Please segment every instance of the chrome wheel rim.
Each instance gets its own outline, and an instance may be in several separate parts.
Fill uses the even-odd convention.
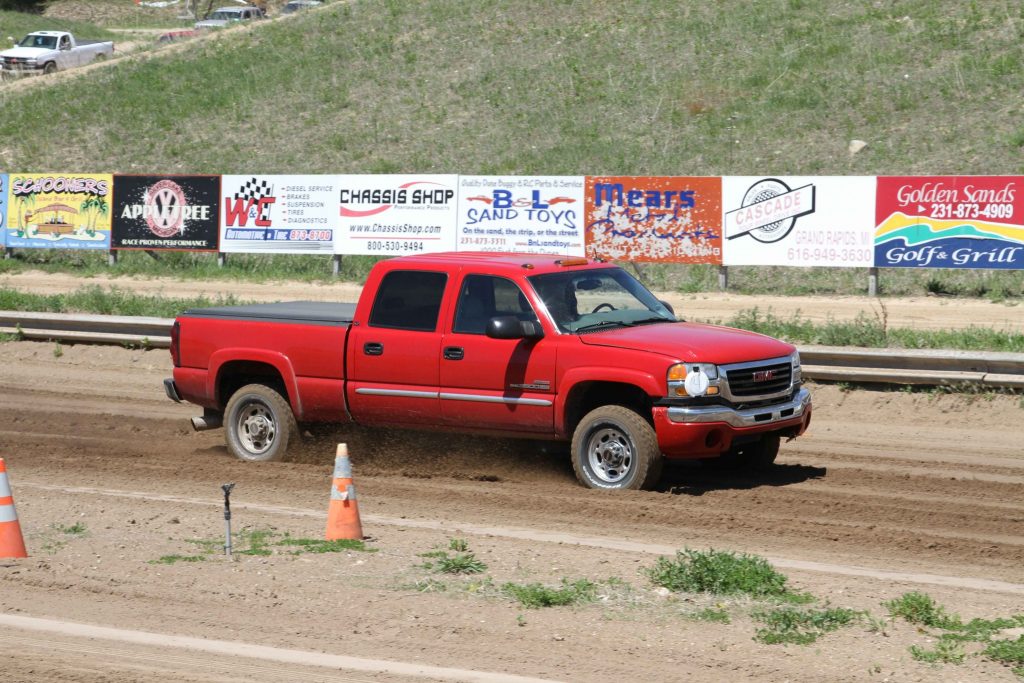
[[[602,482],[608,484],[620,483],[629,476],[634,460],[634,452],[631,440],[625,432],[614,426],[608,425],[595,430],[591,434],[587,442],[587,459],[592,473]]]
[[[268,407],[261,403],[250,403],[239,413],[237,433],[244,448],[255,455],[260,455],[266,452],[273,446],[276,436],[276,423],[272,413]]]

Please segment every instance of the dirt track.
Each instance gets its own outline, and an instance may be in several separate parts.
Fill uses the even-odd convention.
[[[517,442],[349,429],[313,440],[290,462],[256,466],[229,458],[219,432],[191,433],[186,420],[194,411],[166,400],[159,383],[171,371],[167,352],[81,346],[57,348],[49,343],[0,343],[0,453],[5,457],[31,559],[0,561],[0,615],[50,619],[37,632],[7,621],[0,630],[0,667],[11,680],[135,681],[412,680],[416,665],[449,668],[421,674],[432,680],[487,680],[483,672],[563,680],[937,680],[1015,680],[1007,668],[973,656],[963,666],[938,669],[913,661],[907,646],[935,644],[906,623],[888,624],[883,635],[864,623],[830,634],[811,647],[761,645],[752,639],[756,627],[748,601],[659,596],[639,571],[676,548],[721,548],[767,555],[802,589],[834,604],[886,616],[880,603],[912,590],[923,590],[963,616],[992,618],[1024,612],[1024,459],[1020,445],[1023,408],[1016,397],[969,398],[815,388],[815,418],[808,436],[785,446],[778,466],[764,477],[726,476],[694,467],[673,467],[660,491],[604,495],[577,487],[565,458]],[[242,555],[230,563],[217,553],[200,562],[152,563],[165,555],[192,556],[223,539],[220,484],[237,481],[233,502],[235,529],[270,531],[298,538],[322,538],[334,444],[341,439],[351,447],[365,530],[376,553]],[[498,590],[506,581],[558,583],[562,578],[598,581],[600,600],[581,608],[523,609]],[[488,567],[486,578],[458,579],[424,569],[422,553],[445,548],[452,537],[464,538]],[[228,652],[201,650],[195,642],[138,643],[138,631],[227,642]],[[701,623],[692,615],[718,602],[732,614],[732,624]],[[68,634],[62,621],[119,631]]]

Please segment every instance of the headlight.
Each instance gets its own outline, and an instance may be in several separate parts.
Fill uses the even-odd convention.
[[[792,382],[794,385],[801,382],[801,361],[799,351],[795,351],[791,358],[792,358]]]
[[[667,374],[668,388],[669,397],[688,397],[713,396],[719,394],[719,375],[717,366],[709,363],[680,363],[670,367]]]

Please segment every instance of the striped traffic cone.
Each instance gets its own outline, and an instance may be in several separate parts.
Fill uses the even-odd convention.
[[[348,539],[353,540],[362,540],[363,535],[355,489],[353,482],[351,465],[348,455],[346,444],[339,444],[337,449],[326,533],[326,540]]]
[[[24,558],[28,556],[22,535],[6,471],[5,461],[0,457],[0,558]]]

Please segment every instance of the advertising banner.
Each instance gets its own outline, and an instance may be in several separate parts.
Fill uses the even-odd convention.
[[[584,198],[584,176],[567,177],[545,176],[529,177],[459,176],[459,185],[457,250],[465,251],[524,252],[584,256],[583,208]]]
[[[5,229],[8,247],[22,248],[109,249],[110,243],[112,174],[10,174],[7,198],[8,216]]]
[[[616,260],[647,262],[720,264],[722,260],[722,236],[721,179],[717,177],[588,177],[586,181],[586,219],[585,234],[587,256]]]
[[[140,176],[114,175],[114,182],[111,245],[113,249],[171,250],[181,251],[218,251],[220,176]]]
[[[336,244],[336,253],[389,256],[431,252],[454,251],[456,247],[457,199],[458,175],[346,175],[339,178],[338,206],[341,222],[339,239]]]
[[[1024,178],[1013,176],[916,176],[912,177],[879,177],[874,244],[876,267],[903,267],[1023,269],[1024,263]]]
[[[6,221],[7,215],[7,201],[8,179],[7,174],[0,174],[0,248],[5,247],[7,239]]]
[[[723,229],[725,234],[724,265],[872,267],[874,256],[872,241],[874,232],[875,178],[854,176],[794,177],[789,176],[771,177],[723,177]]]
[[[258,253],[333,254],[337,225],[335,205],[337,193],[336,176],[316,175],[226,175],[221,178],[220,251],[227,253]]]

